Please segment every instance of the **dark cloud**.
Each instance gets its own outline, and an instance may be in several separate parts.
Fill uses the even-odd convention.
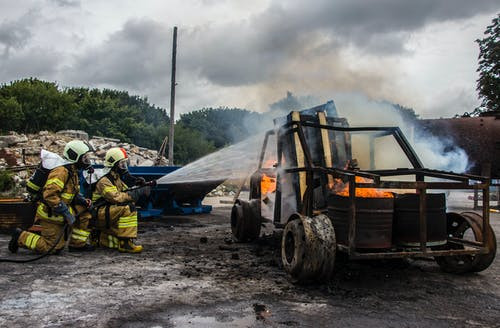
[[[158,83],[158,79],[169,75],[170,67],[170,53],[171,31],[157,22],[145,19],[127,21],[122,29],[110,35],[108,39],[97,47],[90,49],[85,53],[77,58],[73,67],[69,68],[69,79],[77,83],[94,84],[105,84],[136,89],[142,89],[153,86]]]
[[[200,73],[214,83],[225,86],[250,84],[267,79],[276,73],[287,59],[296,56],[305,56],[303,60],[308,60],[307,54],[314,56],[322,52],[334,52],[341,46],[353,45],[367,53],[380,54],[397,54],[405,51],[404,46],[411,33],[420,29],[430,23],[468,18],[500,7],[495,1],[482,0],[472,2],[467,0],[421,0],[417,1],[383,0],[379,1],[361,0],[342,1],[321,0],[310,2],[298,1],[274,2],[261,14],[253,16],[249,20],[221,26],[212,26],[194,31],[185,36],[189,40],[193,40],[187,54],[187,63],[199,67]]]
[[[24,47],[32,36],[32,33],[29,27],[31,25],[27,23],[27,16],[32,16],[32,14],[28,14],[17,20],[9,21],[5,20],[0,23],[0,44],[3,45],[4,51],[4,57],[7,57],[11,48],[18,49]]]
[[[37,77],[52,80],[58,71],[58,66],[61,58],[61,54],[46,49],[36,48],[30,48],[29,50],[17,53],[16,56],[11,56],[0,61],[0,75],[4,81],[10,81],[20,79],[27,77]]]

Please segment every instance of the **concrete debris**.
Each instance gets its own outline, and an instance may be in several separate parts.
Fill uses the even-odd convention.
[[[231,182],[224,182],[226,183],[220,185],[209,193],[206,197],[210,197],[229,196],[234,196],[239,186],[231,184]]]
[[[157,151],[122,142],[118,139],[102,137],[89,137],[85,131],[75,130],[65,130],[54,133],[46,131],[41,131],[36,134],[19,134],[15,132],[11,132],[7,135],[0,136],[0,170],[8,167],[30,165],[37,165],[40,161],[40,150],[44,149],[61,155],[67,142],[77,138],[88,141],[95,151],[91,156],[94,163],[99,164],[103,164],[106,151],[111,148],[116,147],[122,147],[127,150],[130,160],[130,166],[152,166],[157,156]],[[14,173],[19,179],[15,178],[15,182],[25,184],[24,180],[29,176],[30,172],[23,171]],[[168,159],[162,158],[162,165],[168,165]]]
[[[69,137],[73,139],[79,139],[87,141],[89,140],[89,135],[85,131],[79,130],[63,130],[56,132],[57,135],[61,135]],[[43,132],[48,132],[46,131],[45,131]]]
[[[88,140],[90,145],[94,148],[95,152],[92,156],[96,164],[102,164],[107,150],[114,147],[121,147],[126,149],[131,160],[130,166],[152,166],[157,156],[157,151],[122,142],[118,139],[102,137],[94,137],[90,138],[86,132],[78,130],[66,130],[53,133],[46,131],[42,131],[36,134],[18,134],[12,131],[8,135],[0,136],[0,159],[4,159],[8,166],[14,166],[38,164],[40,160],[39,156],[42,148],[61,155],[66,143],[71,140],[77,138]],[[167,158],[163,158],[163,163],[167,162]]]

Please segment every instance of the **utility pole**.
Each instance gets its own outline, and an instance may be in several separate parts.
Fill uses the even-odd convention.
[[[177,37],[177,26],[174,26],[173,37],[172,58],[171,81],[171,89],[170,112],[170,121],[169,142],[168,158],[170,167],[174,165],[174,130],[175,108],[175,88],[176,84],[175,80],[176,72],[176,59]]]

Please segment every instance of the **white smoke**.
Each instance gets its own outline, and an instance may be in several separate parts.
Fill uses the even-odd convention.
[[[395,110],[393,105],[385,102],[375,101],[369,99],[365,96],[358,93],[344,93],[335,95],[335,102],[339,116],[347,118],[351,127],[366,126],[399,126],[422,162],[424,167],[461,173],[465,172],[469,166],[469,162],[468,157],[464,150],[453,145],[451,139],[448,140],[435,137],[419,129],[415,122],[406,121],[399,112]],[[383,154],[390,157],[391,154]]]

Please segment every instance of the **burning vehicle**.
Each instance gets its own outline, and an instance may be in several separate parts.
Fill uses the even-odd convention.
[[[349,260],[421,257],[433,257],[443,271],[451,273],[479,272],[486,269],[493,261],[496,254],[496,238],[489,222],[489,179],[486,177],[442,171],[424,168],[416,153],[398,127],[350,127],[346,119],[337,117],[336,112],[328,112],[328,103],[305,111],[293,111],[283,118],[275,120],[275,128],[266,133],[259,160],[258,168],[250,178],[249,200],[236,199],[231,212],[231,227],[236,241],[245,242],[258,239],[263,222],[272,222],[276,228],[283,228],[281,244],[281,258],[284,269],[296,282],[325,281],[332,277],[338,252],[344,253]],[[446,212],[446,198],[444,193],[448,190],[482,190],[484,203],[481,216],[474,212]]]

